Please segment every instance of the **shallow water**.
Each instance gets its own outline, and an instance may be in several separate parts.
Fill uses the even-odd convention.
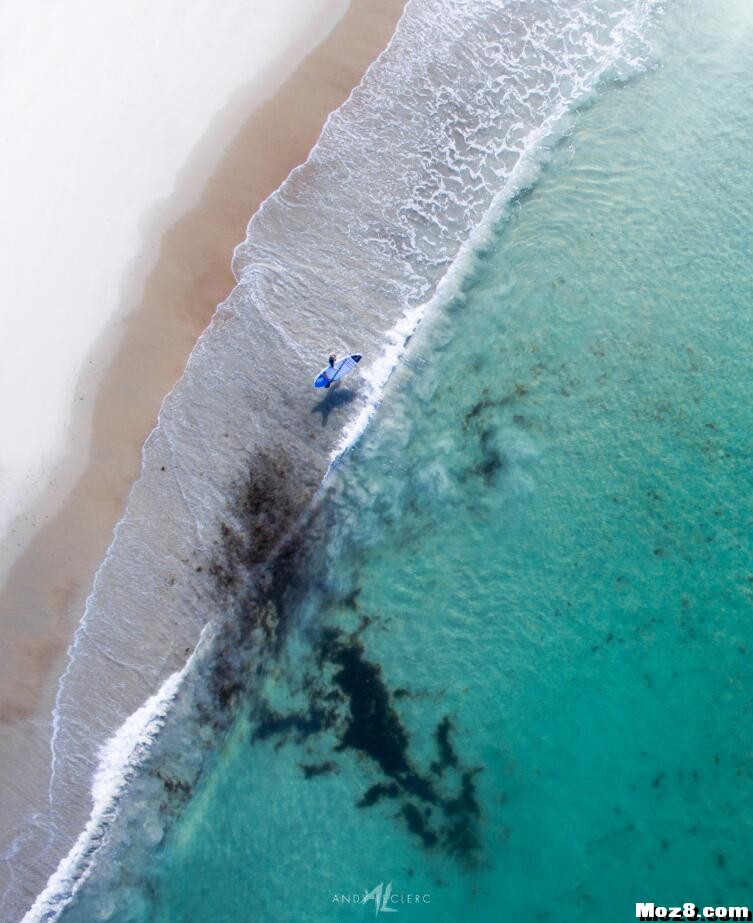
[[[635,901],[753,904],[748,859],[753,849],[750,728],[753,578],[751,523],[751,279],[753,11],[740,0],[700,0],[669,9],[655,37],[662,66],[639,79],[604,88],[477,258],[459,293],[418,332],[371,428],[338,471],[320,514],[332,530],[295,613],[300,624],[247,702],[202,783],[167,834],[144,802],[125,846],[98,867],[63,917],[66,921],[305,920],[362,919],[377,908],[354,904],[382,882],[407,920],[536,919],[633,917]]]

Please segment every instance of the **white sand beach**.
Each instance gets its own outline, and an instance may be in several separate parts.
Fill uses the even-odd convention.
[[[126,287],[133,293],[160,256],[151,238],[158,223],[166,230],[198,199],[221,155],[223,145],[217,133],[212,148],[201,142],[211,121],[241,87],[248,112],[273,93],[301,59],[324,38],[347,8],[347,0],[286,0],[273,4],[233,0],[218,11],[206,3],[96,4],[79,0],[58,13],[42,2],[5,7],[2,13],[4,79],[0,88],[0,117],[6,130],[0,154],[0,198],[3,216],[2,248],[8,272],[0,280],[5,332],[0,342],[0,418],[3,422],[0,461],[0,537],[10,534],[0,559],[0,580],[39,522],[27,508],[44,491],[63,496],[73,470],[63,478],[55,472],[69,438],[73,403],[88,403],[108,363],[101,350],[96,362],[89,353],[100,336],[118,337],[118,324],[129,310]],[[193,168],[190,187],[178,174],[189,159]],[[49,515],[55,504],[48,495],[45,513]],[[225,143],[233,135],[227,119]]]
[[[0,190],[6,270],[0,282],[4,337],[0,338],[0,811],[5,817],[0,852],[5,855],[29,808],[45,796],[49,766],[49,721],[65,651],[140,465],[141,446],[156,421],[160,403],[182,372],[194,342],[234,283],[229,261],[251,215],[294,167],[305,160],[328,114],[343,101],[390,38],[403,7],[401,0],[284,0],[223,3],[95,4],[79,0],[58,9],[37,1],[0,10],[4,80],[0,82],[0,118],[7,129],[0,153]]]

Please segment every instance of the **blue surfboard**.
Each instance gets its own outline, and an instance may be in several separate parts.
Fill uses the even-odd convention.
[[[315,388],[329,388],[332,383],[341,379],[354,369],[362,357],[360,354],[353,354],[336,361],[333,366],[328,366],[319,373],[313,384]]]

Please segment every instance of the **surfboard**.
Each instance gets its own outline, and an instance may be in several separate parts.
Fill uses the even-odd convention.
[[[332,383],[341,379],[351,372],[362,358],[361,354],[353,354],[336,361],[333,366],[328,366],[319,373],[313,384],[315,388],[329,388]]]

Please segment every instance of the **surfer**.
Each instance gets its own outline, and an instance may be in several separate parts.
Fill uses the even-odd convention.
[[[335,364],[337,357],[336,353],[331,353],[328,358],[329,368],[334,370]],[[324,375],[327,379],[325,387],[329,388],[335,375],[330,376],[325,369]]]
[[[331,353],[328,358],[328,365],[319,373],[314,382],[314,388],[327,388],[339,381],[353,370],[361,359],[361,354],[351,354],[339,360],[336,353]]]

